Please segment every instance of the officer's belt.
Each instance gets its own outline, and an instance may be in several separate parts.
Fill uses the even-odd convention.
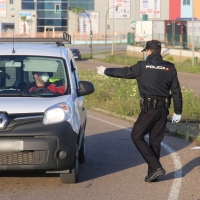
[[[148,108],[152,108],[153,107],[154,99],[156,99],[156,106],[166,105],[166,101],[167,97],[147,97],[143,100],[147,103],[148,106],[149,105],[148,107]],[[151,101],[148,100],[149,98],[150,100]],[[150,105],[148,104],[149,103],[150,103]]]
[[[169,98],[169,95],[168,97],[164,97],[154,96],[148,96],[144,98],[146,99],[150,98],[153,99],[157,99],[159,101],[164,101],[165,103],[165,99]]]
[[[165,105],[166,103],[165,99],[160,100],[156,98],[155,99],[157,99],[157,103],[155,104],[160,105]],[[149,101],[146,99],[150,98],[152,103],[154,101],[154,98],[153,98],[147,97],[149,98],[145,98],[144,101],[147,102]]]

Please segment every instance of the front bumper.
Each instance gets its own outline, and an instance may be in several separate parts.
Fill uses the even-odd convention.
[[[4,141],[12,143],[14,141],[21,141],[23,144],[23,148],[19,151],[0,151],[0,170],[4,170],[8,171],[15,170],[41,170],[50,171],[57,170],[55,171],[68,169],[72,164],[74,160],[78,135],[72,129],[70,123],[66,121],[61,123],[48,125],[44,125],[41,121],[36,121],[34,122],[21,124],[13,127],[6,131],[0,131],[0,141]]]

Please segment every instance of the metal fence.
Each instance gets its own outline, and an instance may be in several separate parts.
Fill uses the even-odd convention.
[[[139,46],[144,46],[144,43],[149,40],[156,39],[162,42],[163,46],[163,47],[170,48],[175,48],[192,49],[193,39],[192,41],[192,36],[188,35],[174,34],[164,34],[158,33],[150,34],[138,33],[122,31],[120,32],[115,32],[114,35],[110,32],[106,33],[93,33],[92,38],[92,42],[95,44],[108,44],[113,42],[118,44],[121,43],[126,43],[130,45]],[[4,32],[0,32],[0,36],[1,38],[8,37],[12,37],[16,38],[25,37],[49,38],[53,37],[54,38],[58,38],[63,37],[63,32],[54,31],[54,32],[50,31],[34,33],[24,34],[13,32],[11,29],[10,31]],[[81,44],[90,43],[91,37],[90,33],[80,33],[68,32],[71,36],[72,42],[72,44]],[[194,49],[199,51],[200,49],[200,36],[194,36]]]
[[[193,42],[192,38],[193,40],[192,36],[188,35],[176,34],[166,34],[156,33],[152,34],[136,33],[128,33],[127,39],[128,37],[127,43],[131,45],[138,46],[142,45],[142,47],[144,42],[145,44],[145,42],[153,39],[161,41],[161,42],[163,45],[163,47],[170,48],[179,48],[188,49],[192,49]],[[194,49],[199,51],[200,49],[200,36],[194,36]]]
[[[93,33],[92,35],[92,40],[95,45],[95,43],[103,44],[112,43],[114,40],[114,43],[127,43],[127,32],[118,32],[113,34],[109,32],[107,34],[103,33]],[[7,32],[0,32],[0,36],[1,38],[8,37],[12,37],[16,38],[27,37],[27,38],[31,37],[36,38],[34,37],[41,38],[49,38],[47,37],[59,38],[63,36],[63,32],[56,32],[58,31],[50,32],[47,31],[45,32],[36,33],[32,34],[33,33],[26,34],[22,34],[11,31]],[[91,37],[91,35],[88,33],[77,33],[69,32],[70,36],[71,34],[72,44],[79,44],[90,43]]]

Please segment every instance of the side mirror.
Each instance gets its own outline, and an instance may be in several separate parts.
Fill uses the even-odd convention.
[[[79,81],[78,85],[79,83],[79,89],[77,91],[78,96],[83,96],[93,93],[95,89],[94,88],[93,84],[91,82],[85,81]]]

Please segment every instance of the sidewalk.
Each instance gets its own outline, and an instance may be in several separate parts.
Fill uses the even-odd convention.
[[[199,85],[200,81],[200,74],[192,74],[188,73],[178,72],[178,76],[180,84],[181,87],[185,87],[189,89],[194,91],[195,94],[200,95],[200,89]],[[93,58],[99,59],[103,59],[106,58],[107,55],[111,55],[109,54],[95,54],[97,55],[93,55]],[[109,65],[112,65],[110,62]],[[116,66],[114,63],[113,66]],[[122,66],[124,65],[119,65]]]
[[[176,124],[177,123],[171,123],[171,119],[168,118],[167,128],[168,134],[177,135],[173,133],[178,133],[178,135],[184,137],[185,138],[196,138],[199,134],[200,136],[200,119],[198,120],[196,119],[191,122],[191,120],[182,119],[180,123]],[[184,86],[193,90],[196,94],[200,94],[200,89],[199,85],[200,79],[200,75],[198,74],[197,74],[178,73],[179,79],[181,86]],[[90,60],[91,61],[82,62],[80,68],[85,69],[94,69],[94,66],[99,65],[105,65],[108,67],[115,67],[119,66],[120,67],[121,65],[110,64],[101,63],[100,61]],[[113,116],[125,119],[134,123],[136,119],[134,118],[129,117],[125,116],[120,116],[114,115],[111,113],[107,111],[103,111],[100,109],[94,109],[99,112],[103,112]],[[98,57],[97,58],[106,56],[106,54],[96,54],[98,55],[94,55],[94,57]]]
[[[167,124],[167,133],[170,135],[179,135],[180,138],[182,136],[184,138],[188,139],[188,140],[196,138],[199,136],[200,136],[200,121],[197,121],[192,123],[188,122],[184,122],[182,121],[179,123],[173,123],[168,121]]]
[[[101,59],[105,59],[108,54],[97,54],[92,56],[94,57],[92,58]]]
[[[162,51],[161,52],[162,56],[165,56],[170,55],[176,57],[179,61],[182,60],[182,61],[189,58],[191,59],[193,57],[193,53],[192,50],[179,49],[169,48],[162,47]],[[127,45],[127,52],[134,53],[132,52],[139,53],[139,55],[141,55],[141,51],[143,48],[144,47],[138,46]],[[200,52],[198,51],[194,51],[194,58],[196,58],[198,63],[198,58],[200,58]]]
[[[198,120],[193,120],[191,121],[183,119],[180,123],[172,123],[170,118],[168,118],[166,128],[167,126],[166,133],[170,135],[174,135],[185,138],[188,140],[194,139],[198,137],[200,134],[200,121]],[[117,118],[120,118],[131,122],[134,124],[137,119],[137,117],[135,117],[123,116],[118,114],[112,113],[112,112],[97,108],[92,108],[92,110],[113,116]]]

